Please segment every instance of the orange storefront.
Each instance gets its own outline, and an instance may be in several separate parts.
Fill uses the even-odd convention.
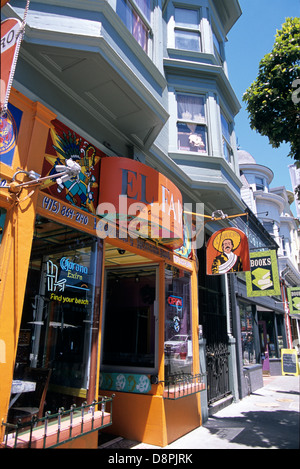
[[[109,157],[71,129],[57,120],[55,115],[39,103],[32,102],[18,92],[12,90],[8,115],[1,130],[1,178],[0,182],[1,238],[0,346],[1,442],[14,407],[12,389],[14,381],[22,382],[27,368],[48,369],[50,374],[43,410],[54,414],[60,409],[94,403],[95,423],[93,430],[85,431],[54,446],[71,447],[97,447],[99,430],[160,446],[164,446],[201,424],[200,392],[204,387],[199,367],[198,324],[197,261],[184,236],[182,195],[175,185],[164,176],[148,166],[125,158]],[[105,421],[97,422],[101,396],[106,396]],[[76,166],[80,167],[76,174],[67,171]]]

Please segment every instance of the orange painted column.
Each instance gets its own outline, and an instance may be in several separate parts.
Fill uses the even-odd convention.
[[[10,392],[13,375],[25,290],[35,222],[38,187],[34,189],[24,189],[20,192],[13,193],[6,188],[0,188],[0,206],[7,210],[2,241],[0,247],[0,381],[0,414],[1,424],[6,421],[10,397]],[[9,185],[15,172],[21,169],[28,171],[32,170],[40,174],[42,169],[45,147],[51,120],[55,118],[55,115],[38,102],[33,102],[17,91],[11,90],[10,103],[22,111],[22,117],[12,165],[0,164],[0,172],[1,180],[6,180]],[[17,181],[27,180],[25,174],[18,174]],[[5,428],[1,425],[0,441],[2,441]]]

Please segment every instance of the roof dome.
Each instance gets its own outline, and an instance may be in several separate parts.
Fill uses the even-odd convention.
[[[252,155],[246,151],[244,150],[237,150],[238,158],[240,166],[242,164],[256,164],[256,162]]]

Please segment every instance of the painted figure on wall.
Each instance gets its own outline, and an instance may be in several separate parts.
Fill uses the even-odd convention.
[[[44,185],[43,190],[54,196],[91,213],[96,213],[99,192],[99,182],[100,160],[105,154],[60,122],[56,120],[52,122],[53,126],[49,131],[42,176],[58,174],[55,169],[57,165],[65,165],[70,158],[81,166],[81,171],[78,176],[69,180],[60,182],[54,178]]]

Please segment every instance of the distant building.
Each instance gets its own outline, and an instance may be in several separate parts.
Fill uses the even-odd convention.
[[[271,169],[257,163],[251,154],[243,150],[238,150],[239,162],[241,177],[243,184],[241,191],[242,198],[247,204],[260,221],[264,227],[270,234],[278,246],[277,254],[279,274],[284,288],[283,297],[281,301],[285,300],[285,293],[288,288],[300,287],[299,256],[299,220],[293,216],[291,205],[294,201],[294,194],[283,186],[271,188],[271,184],[274,176]],[[290,323],[287,321],[288,333],[288,337],[291,337],[290,344],[291,347],[293,342],[296,347],[299,342],[299,314],[290,314]],[[295,165],[290,165],[290,170],[293,188],[299,184],[299,170],[295,169]],[[296,201],[296,207],[299,211],[299,202]]]

